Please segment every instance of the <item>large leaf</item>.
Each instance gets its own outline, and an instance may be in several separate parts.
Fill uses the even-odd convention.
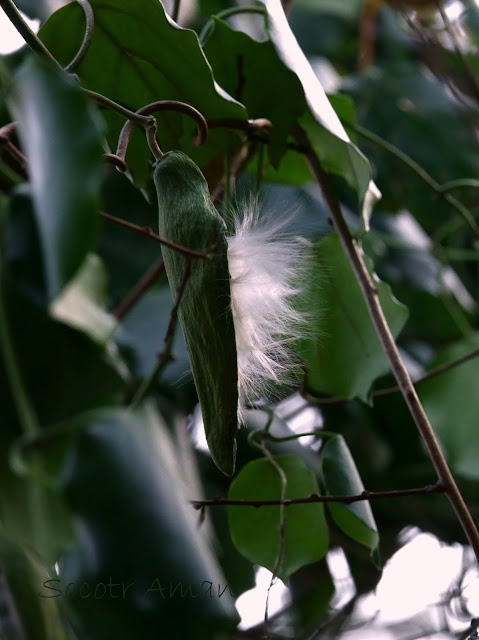
[[[284,580],[301,567],[320,559],[326,554],[328,547],[328,534],[323,505],[319,503],[286,506],[284,510],[284,539],[279,536],[280,506],[263,506],[259,508],[247,506],[229,506],[229,523],[232,539],[239,551],[251,561],[264,566],[272,571],[276,570],[277,575]],[[268,459],[258,459],[245,465],[230,486],[229,499],[268,500],[281,499],[281,479],[278,471]],[[306,497],[313,493],[319,493],[317,482],[313,474],[297,456],[284,455],[274,458],[287,477],[286,498]],[[277,558],[281,550],[281,561],[277,567]]]
[[[339,435],[327,440],[322,450],[323,481],[328,495],[358,495],[364,491],[364,487],[351,454],[343,437]],[[376,549],[379,541],[379,537],[375,522],[369,502],[361,501],[348,505],[340,503],[328,503],[328,508],[336,524],[344,533],[357,542],[369,548],[372,554]]]
[[[200,47],[196,34],[192,31],[181,28],[168,18],[161,3],[156,0],[91,0],[95,20],[95,27],[88,53],[76,71],[85,87],[98,92],[134,110],[154,101],[165,99],[184,101],[199,109],[207,119],[218,118],[246,119],[245,108],[227,95],[214,81],[210,67]],[[84,18],[82,10],[75,2],[54,14],[40,31],[40,37],[57,58],[64,64],[70,61],[80,45],[84,31]],[[163,150],[180,148],[192,153],[191,134],[195,128],[191,121],[176,114],[158,117],[158,137]],[[138,133],[132,140],[127,157],[128,166],[137,182],[144,186],[148,175],[147,160],[152,157],[143,136]],[[211,136],[206,150],[202,152],[203,163],[215,156],[229,145],[230,135],[217,130]],[[124,123],[124,118],[111,112],[104,112],[108,127],[108,140],[111,147],[116,149],[119,132]]]
[[[177,463],[178,453],[173,447],[165,427],[153,408],[143,412],[112,409],[89,413],[70,422],[77,434],[66,453],[60,478],[77,526],[78,548],[67,557],[62,566],[61,581],[49,585],[49,589],[57,589],[74,610],[77,631],[91,640],[129,640],[133,637],[158,637],[179,638],[195,637],[204,640],[216,637],[219,632],[235,626],[236,616],[227,586],[196,523],[195,513],[182,490],[182,475]],[[44,589],[43,594],[55,593]]]
[[[318,242],[312,250],[310,264],[311,274],[306,290],[306,304],[313,322],[313,334],[300,342],[299,352],[306,366],[308,388],[314,392],[322,392],[348,399],[356,397],[366,400],[373,381],[388,370],[388,364],[370,317],[362,294],[351,267],[344,253],[337,235],[333,234]],[[392,296],[389,286],[376,280],[380,302],[393,335],[397,336],[407,320],[407,309]],[[369,269],[372,274],[371,264]]]
[[[479,422],[479,397],[477,391],[479,376],[479,360],[477,357],[467,362],[459,365],[449,371],[424,382],[418,386],[418,393],[433,427],[440,440],[452,469],[463,476],[475,480],[479,479],[479,445],[477,437],[477,426]],[[469,338],[454,344],[440,351],[431,364],[433,368],[465,355],[479,347],[479,336],[475,334]]]
[[[298,77],[283,62],[270,41],[258,42],[245,33],[232,29],[224,21],[214,18],[214,28],[204,48],[206,55],[212,66],[216,79],[228,92],[245,105],[251,118],[267,118],[272,122],[273,126],[268,152],[273,164],[277,168],[279,161],[286,149],[288,136],[297,120],[307,109],[303,90]]]
[[[27,61],[17,74],[11,102],[13,112],[17,120],[23,148],[27,156],[35,213],[43,257],[48,297],[50,301],[58,295],[80,267],[88,252],[92,250],[96,241],[98,226],[98,207],[99,176],[101,156],[100,131],[96,117],[72,79],[38,58],[32,58]]]
[[[298,77],[302,84],[309,110],[300,120],[300,124],[305,130],[317,154],[325,168],[342,176],[357,190],[363,211],[364,223],[367,229],[372,205],[379,196],[377,188],[371,180],[371,171],[368,162],[356,146],[351,142],[319,81],[299,45],[289,25],[280,0],[261,0],[267,10],[267,31],[281,59]]]

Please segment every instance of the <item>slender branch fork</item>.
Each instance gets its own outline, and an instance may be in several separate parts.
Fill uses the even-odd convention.
[[[358,245],[353,239],[342,214],[340,206],[331,186],[329,176],[323,168],[303,130],[297,126],[295,133],[296,140],[305,150],[305,155],[315,179],[322,192],[334,226],[362,292],[372,321],[399,387],[413,419],[427,449],[433,466],[466,536],[479,563],[479,533],[449,468],[443,453],[408,373],[403,363],[380,304],[377,290],[368,272]]]
[[[236,500],[220,497],[216,497],[210,500],[195,500],[189,501],[196,510],[206,507],[221,505],[236,506],[251,506],[257,508],[265,506],[290,506],[296,504],[327,503],[337,503],[350,504],[361,501],[402,497],[417,495],[426,495],[436,493],[445,493],[445,488],[439,481],[435,484],[423,487],[400,490],[370,491],[365,490],[361,494],[341,496],[330,495],[324,496],[316,494],[312,494],[306,497],[298,498],[291,498],[271,500]]]

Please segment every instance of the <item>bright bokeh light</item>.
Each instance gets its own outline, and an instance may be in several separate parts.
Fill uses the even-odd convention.
[[[0,9],[0,55],[11,53],[23,46],[24,42],[23,38],[19,34],[6,15],[4,11]],[[37,32],[39,27],[39,20],[32,20],[22,14],[23,17],[31,29],[35,32]]]
[[[246,629],[264,622],[266,601],[272,575],[267,569],[261,567],[257,569],[256,578],[256,587],[242,594],[236,601],[236,607],[241,618],[240,629]],[[269,597],[268,610],[269,618],[286,606],[289,601],[288,590],[282,581],[277,579],[271,588]]]

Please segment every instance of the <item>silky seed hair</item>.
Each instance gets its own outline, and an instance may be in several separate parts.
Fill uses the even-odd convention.
[[[275,217],[271,212],[263,210],[257,199],[250,199],[235,207],[232,217],[233,234],[228,239],[228,260],[231,279],[231,303],[235,328],[238,369],[239,419],[242,423],[247,403],[269,395],[271,385],[291,384],[296,378],[298,361],[290,349],[291,343],[305,334],[306,323],[304,315],[294,307],[295,299],[301,292],[300,283],[306,249],[301,240],[286,232],[292,217]]]

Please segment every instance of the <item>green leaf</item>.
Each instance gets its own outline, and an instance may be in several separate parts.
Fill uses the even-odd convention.
[[[289,69],[278,55],[271,41],[258,42],[245,33],[233,29],[220,19],[214,18],[212,32],[204,48],[205,53],[212,66],[216,79],[226,90],[246,107],[250,118],[267,118],[272,122],[273,128],[268,145],[269,156],[276,169],[285,150],[288,137],[297,120],[305,111],[307,107],[302,86],[296,74]]]
[[[449,463],[454,471],[466,478],[476,481],[479,477],[479,444],[477,440],[477,426],[479,422],[479,397],[477,391],[477,383],[479,372],[479,359],[476,357],[444,373],[421,383],[417,388],[422,403],[435,432],[439,438]],[[479,348],[479,336],[477,333],[467,339],[456,343],[438,352],[429,367],[433,368],[449,362]]]
[[[357,397],[366,401],[373,381],[388,370],[387,360],[371,320],[362,294],[351,267],[344,253],[337,235],[333,234],[319,241],[312,250],[310,263],[311,275],[305,294],[306,305],[311,317],[315,319],[314,336],[302,340],[298,346],[298,353],[303,359],[307,369],[307,383],[310,390],[316,393],[320,392],[348,399]],[[389,286],[375,278],[379,299],[392,333],[396,337],[404,325],[408,315],[407,309],[393,297]],[[366,259],[369,271],[373,275],[372,263]]]
[[[102,263],[98,256],[89,254],[82,267],[75,277],[51,306],[51,312],[54,317],[73,327],[82,330],[94,340],[104,345],[112,335],[117,325],[116,318],[105,310],[104,305],[106,290],[106,274]]]
[[[166,428],[155,409],[149,407],[143,411],[135,412],[119,409],[111,409],[84,414],[71,421],[72,429],[77,432],[66,452],[60,479],[76,524],[78,547],[66,557],[62,565],[61,581],[50,586],[60,591],[60,598],[72,607],[80,636],[95,640],[130,640],[134,637],[156,637],[160,628],[162,637],[211,639],[222,631],[232,631],[237,621],[229,591],[211,553],[203,531],[198,529],[194,510],[183,490],[182,473],[177,461],[178,455]],[[81,587],[86,581],[91,597],[85,597],[86,587]],[[53,593],[45,589],[44,594]]]
[[[35,213],[44,264],[48,298],[52,300],[58,295],[79,269],[87,254],[95,245],[99,223],[97,211],[101,161],[100,128],[96,117],[72,79],[38,58],[30,58],[16,75],[11,102],[13,114],[17,120],[23,149],[28,159]]]
[[[58,601],[39,597],[42,586],[51,576],[31,553],[5,537],[0,530],[0,587],[2,595],[2,621],[1,626],[2,636],[7,640],[49,640],[53,639],[62,640],[67,637],[62,622],[58,608]]]
[[[322,459],[323,479],[327,495],[358,495],[364,491],[364,487],[349,449],[343,437],[339,435],[327,440],[323,447],[321,455]],[[357,542],[369,548],[372,553],[377,549],[379,538],[376,525],[369,502],[361,501],[348,505],[340,503],[328,503],[327,507],[337,525],[344,533]]]
[[[32,402],[40,424],[47,425],[63,420],[80,411],[120,400],[125,390],[125,383],[122,370],[118,371],[110,356],[103,347],[93,341],[83,333],[54,320],[45,312],[19,294],[15,288],[15,282],[5,283],[8,305],[7,310],[13,346],[27,393]],[[0,406],[10,406],[7,399],[10,389],[5,377],[5,373],[0,366]]]
[[[321,559],[327,552],[329,540],[323,505],[319,503],[312,503],[284,507],[285,521],[282,560],[276,574],[283,580],[303,566]],[[252,562],[273,570],[280,550],[279,526],[280,522],[280,506],[263,506],[259,508],[244,506],[228,506],[230,532],[234,543],[240,552]],[[273,500],[281,498],[281,480],[277,469],[266,459],[258,459],[245,465],[230,486],[228,497],[234,500]],[[274,458],[287,476],[286,498],[300,498],[319,493],[317,482],[313,474],[297,456],[283,455]]]
[[[267,8],[267,30],[271,40],[283,62],[297,75],[302,84],[309,110],[299,121],[300,126],[304,129],[321,162],[326,169],[342,176],[357,190],[363,213],[364,227],[368,228],[371,205],[379,196],[377,188],[371,180],[371,170],[367,160],[355,145],[351,143],[340,121],[315,74],[298,43],[289,25],[280,0],[260,0]]]
[[[197,36],[193,31],[179,27],[167,17],[161,3],[156,0],[91,0],[96,26],[87,54],[76,70],[84,86],[134,110],[158,100],[165,99],[183,101],[197,108],[207,119],[226,118],[245,120],[247,116],[244,107],[230,97],[214,81],[211,69],[200,47]],[[84,15],[78,4],[72,3],[54,14],[42,28],[39,35],[49,49],[64,65],[72,59],[81,43],[84,32]],[[194,147],[191,141],[194,125],[191,120],[176,113],[158,115],[158,139],[163,150],[182,148],[191,156]],[[135,182],[141,186],[146,184],[149,172],[148,163],[151,155],[142,132],[135,132],[128,150],[127,163]],[[205,149],[197,150],[196,160],[201,156],[201,166],[224,151],[230,145],[231,135],[224,131],[214,131]],[[112,149],[116,149],[119,132],[125,121],[123,117],[111,112],[103,112],[108,126],[108,141]]]

